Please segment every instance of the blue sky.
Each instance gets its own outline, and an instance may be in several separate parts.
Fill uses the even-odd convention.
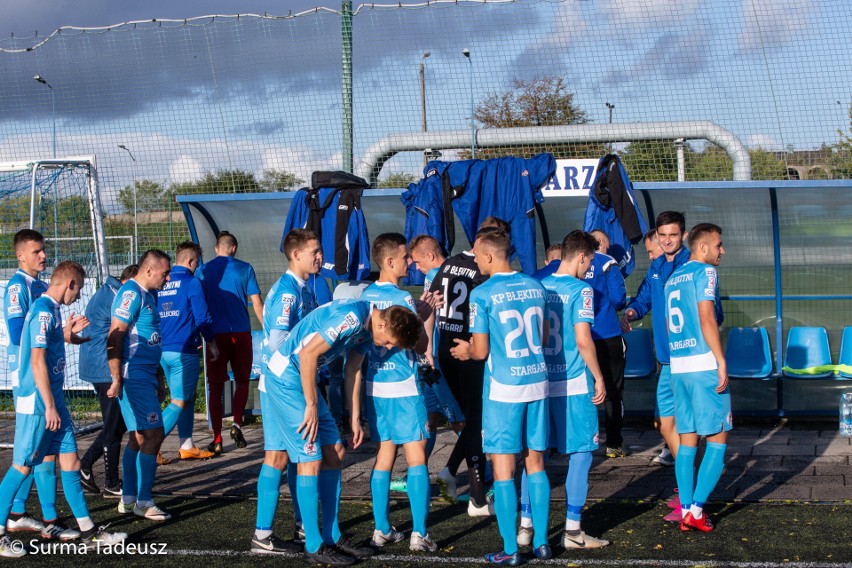
[[[567,0],[558,3],[525,1],[483,6],[444,6],[418,10],[361,10],[355,19],[355,158],[386,133],[420,130],[419,62],[426,51],[427,112],[431,129],[466,129],[469,123],[469,72],[473,71],[475,100],[505,89],[515,79],[554,74],[566,77],[577,101],[595,123],[607,122],[606,102],[615,103],[614,121],[712,120],[735,132],[746,144],[775,150],[790,144],[803,149],[837,141],[837,128],[848,128],[847,112],[852,85],[852,4],[825,0],[718,0],[710,3],[696,0]],[[168,182],[191,180],[205,171],[230,166],[259,171],[267,167],[292,169],[304,176],[316,168],[339,167],[341,146],[340,35],[337,15],[315,14],[294,20],[223,22],[207,26],[149,26],[77,37],[70,30],[27,55],[0,55],[5,82],[0,85],[0,161],[41,156],[50,136],[50,93],[31,78],[41,73],[56,86],[59,154],[97,153],[105,185],[122,185],[129,172],[129,161],[116,144],[128,144],[139,156],[140,175]],[[61,25],[102,26],[132,20],[192,17],[210,13],[295,13],[311,8],[316,2],[226,1],[39,1],[4,0],[0,6],[0,48],[24,47],[35,29],[41,37]],[[417,171],[419,158],[412,153],[390,161],[385,171]],[[470,48],[472,67],[460,52]]]

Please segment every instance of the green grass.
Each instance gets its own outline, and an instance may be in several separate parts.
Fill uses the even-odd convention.
[[[827,505],[807,503],[711,504],[709,510],[717,524],[717,530],[712,534],[683,533],[673,524],[663,523],[662,516],[668,511],[662,503],[621,501],[592,503],[584,514],[584,530],[612,541],[612,546],[596,551],[564,551],[558,546],[565,504],[554,503],[551,510],[550,541],[560,565],[593,561],[598,565],[617,564],[637,560],[645,562],[684,561],[696,566],[708,563],[753,562],[787,563],[791,562],[852,563],[851,531],[848,522],[852,508],[847,504]],[[155,524],[130,517],[120,517],[115,511],[116,501],[89,499],[93,519],[99,523],[113,521],[109,529],[128,532],[132,543],[166,543],[166,549],[177,556],[157,557],[126,556],[121,559],[122,567],[136,565],[227,567],[238,565],[285,566],[298,565],[296,559],[246,557],[254,524],[255,502],[250,500],[199,499],[159,497],[158,503],[175,515],[175,520],[162,524]],[[369,566],[412,567],[433,564],[439,559],[457,558],[453,565],[473,564],[460,559],[476,559],[500,546],[496,522],[492,519],[470,519],[462,506],[433,502],[430,517],[430,532],[442,548],[434,555],[414,555],[408,551],[407,541],[388,547],[384,554],[371,560]],[[341,528],[359,541],[366,541],[374,530],[370,502],[344,502],[341,511]],[[391,518],[394,526],[409,533],[411,529],[407,500],[392,503]],[[281,502],[276,523],[277,534],[287,538],[291,537],[293,524],[289,502]],[[70,559],[74,566],[109,566],[116,558],[90,554]],[[67,509],[59,511],[71,523]],[[46,558],[29,557],[35,564]]]

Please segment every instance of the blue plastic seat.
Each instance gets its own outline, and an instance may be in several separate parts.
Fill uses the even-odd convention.
[[[623,335],[627,348],[626,355],[625,378],[642,378],[650,376],[656,371],[656,364],[652,339],[650,330],[642,328],[637,328]]]
[[[800,370],[804,371],[812,368],[832,364],[827,331],[821,327],[794,327],[789,330],[785,352],[784,366],[793,370]],[[823,378],[831,376],[833,372],[811,373],[803,374],[784,371],[784,375],[788,377],[807,379],[812,378]]]
[[[725,356],[727,364],[728,376],[736,378],[749,378],[760,379],[769,377],[772,373],[773,368],[772,355],[768,334],[764,328],[746,328],[738,327],[730,330],[728,337]]]
[[[852,327],[845,327],[842,334],[841,345],[839,360],[839,364],[852,367]],[[852,378],[852,372],[841,370],[839,375],[845,378]]]

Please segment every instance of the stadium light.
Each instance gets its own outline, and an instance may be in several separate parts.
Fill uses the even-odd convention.
[[[133,195],[134,217],[134,257],[138,262],[138,244],[139,243],[138,228],[137,191],[137,173],[136,175],[137,160],[129,148],[125,145],[119,143],[118,148],[127,152],[133,163]]]
[[[475,159],[475,134],[474,111],[473,80],[473,68],[470,50],[468,48],[464,48],[462,52],[469,64],[470,103],[470,112],[471,134],[471,159]]]
[[[56,123],[55,100],[55,92],[53,88],[42,76],[37,74],[32,78],[37,82],[46,86],[50,89],[52,105],[52,157],[56,159]]]

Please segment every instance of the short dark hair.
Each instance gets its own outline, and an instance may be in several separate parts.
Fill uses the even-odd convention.
[[[685,217],[684,213],[675,211],[663,211],[656,217],[656,227],[672,224],[677,224],[683,233],[685,230]]]
[[[376,264],[381,268],[385,259],[391,254],[400,246],[406,246],[407,242],[402,234],[393,232],[394,233],[384,233],[377,236],[373,242],[371,251],[372,257]]]
[[[401,306],[392,306],[380,311],[382,319],[386,322],[388,332],[392,335],[401,349],[413,349],[417,343],[420,337],[422,329],[422,322],[418,316],[409,309]]]
[[[184,241],[177,245],[175,253],[175,258],[177,262],[181,262],[185,255],[192,253],[199,259],[202,257],[202,249],[200,245],[191,241]]]
[[[217,237],[216,246],[219,246],[225,244],[235,247],[239,246],[237,240],[235,236],[227,231],[221,231]]]
[[[171,263],[171,258],[168,254],[161,250],[157,249],[148,249],[140,258],[138,263],[139,271],[148,264],[156,261],[157,260],[165,260]]]
[[[51,284],[61,285],[72,279],[85,279],[85,269],[78,263],[70,260],[66,260],[59,263],[53,270],[51,276]]]
[[[288,232],[284,239],[283,246],[284,253],[288,260],[292,260],[292,255],[294,251],[302,249],[310,240],[319,240],[317,236],[312,230],[301,228],[295,228]]]
[[[21,229],[14,236],[13,243],[14,249],[17,251],[19,245],[28,242],[36,241],[37,242],[44,242],[44,236],[39,232],[32,229]]]
[[[124,268],[119,278],[120,282],[125,282],[135,277],[138,273],[139,268],[138,264],[131,264]]]
[[[511,240],[508,234],[501,230],[492,230],[484,231],[480,230],[477,235],[477,241],[481,242],[483,246],[490,248],[492,252],[496,253],[508,260],[511,248]]]
[[[655,229],[651,229],[645,234],[644,239],[646,241],[651,240],[658,239],[657,230]]]
[[[410,251],[421,248],[424,248],[426,252],[431,252],[436,256],[443,256],[444,254],[439,241],[430,235],[423,234],[415,237],[411,240],[408,246]]]
[[[582,253],[589,255],[593,255],[599,246],[598,240],[590,233],[579,230],[575,230],[566,235],[561,246],[563,260],[570,260]]]
[[[721,235],[723,230],[717,225],[710,223],[701,223],[696,225],[689,231],[688,240],[688,245],[691,251],[694,247],[694,245],[706,235],[714,233]]]
[[[493,216],[488,216],[481,222],[478,228],[480,230],[487,228],[495,228],[503,231],[510,235],[511,235],[511,225],[506,221],[500,218]]]

